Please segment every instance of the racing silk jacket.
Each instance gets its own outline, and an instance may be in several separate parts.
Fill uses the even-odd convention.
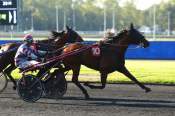
[[[15,56],[15,64],[17,67],[22,63],[26,61],[35,60],[37,61],[47,53],[46,51],[37,50],[36,48],[36,44],[30,45],[32,46],[27,46],[26,43],[22,43],[24,44],[20,45],[20,47],[19,47]]]

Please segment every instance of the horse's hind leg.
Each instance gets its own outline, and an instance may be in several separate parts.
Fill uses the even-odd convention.
[[[123,67],[118,71],[124,74],[126,76],[133,81],[139,86],[143,89],[146,91],[144,92],[150,92],[151,90],[151,89],[145,86],[141,83],[128,71],[126,67]]]
[[[9,78],[13,83],[14,84],[13,89],[16,90],[16,86],[17,86],[15,79],[11,76],[11,72],[16,68],[15,65],[11,64],[11,65],[4,70],[4,71],[7,75]]]
[[[86,99],[90,98],[89,97],[89,96],[86,89],[82,86],[78,80],[78,78],[80,70],[80,66],[79,66],[72,68],[73,73],[72,77],[72,81],[76,86],[80,88],[80,89],[83,93],[84,94]]]
[[[107,74],[105,73],[101,73],[101,84],[103,85],[99,86],[92,85],[88,83],[84,83],[84,85],[92,89],[104,89],[106,85]]]

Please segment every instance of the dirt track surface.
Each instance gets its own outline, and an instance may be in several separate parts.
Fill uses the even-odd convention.
[[[155,86],[147,85],[152,88],[152,92],[148,93],[144,93],[140,88],[135,85],[130,85],[108,84],[104,90],[95,90],[87,89],[91,97],[91,99],[85,101],[83,95],[77,87],[70,82],[68,85],[68,90],[65,96],[61,99],[57,100],[42,98],[35,103],[28,103],[21,100],[17,94],[17,92],[12,90],[11,84],[9,84],[7,89],[0,95],[0,116],[175,116],[175,86]]]

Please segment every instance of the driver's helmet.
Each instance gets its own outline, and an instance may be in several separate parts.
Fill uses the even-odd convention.
[[[28,34],[24,36],[24,41],[28,43],[32,43],[33,41],[33,36],[30,34]]]

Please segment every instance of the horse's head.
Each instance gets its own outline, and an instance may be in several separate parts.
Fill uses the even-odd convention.
[[[81,36],[75,31],[67,26],[66,27],[66,33],[65,33],[67,37],[67,39],[66,43],[71,43],[78,42],[82,42],[83,40]]]
[[[149,41],[147,41],[143,35],[136,29],[134,27],[132,23],[131,22],[130,29],[128,31],[128,38],[130,39],[128,39],[131,45],[132,44],[141,45],[143,48],[144,46],[144,48],[149,46]]]
[[[54,45],[56,41],[57,41],[61,38],[63,37],[64,33],[64,31],[61,32],[51,31],[51,35],[47,38],[49,39],[40,40],[36,40],[37,43],[44,44]]]
[[[70,43],[79,42],[83,41],[82,37],[76,32],[67,26],[66,27],[66,31],[58,32],[53,31],[52,30],[51,39],[55,39],[54,42],[54,44],[58,46],[58,47],[62,47],[63,46],[67,43]]]
[[[147,41],[143,35],[136,29],[134,28],[133,24],[131,24],[129,29],[126,30],[126,29],[123,30],[117,34],[118,35],[113,38],[115,41],[115,43],[126,45],[127,43],[127,45],[131,44],[140,45],[145,48],[149,46],[149,41]]]
[[[51,31],[51,37],[50,35],[49,40],[52,40],[50,41],[54,40],[55,42],[63,38],[64,36],[65,31],[58,32],[54,31]]]
[[[51,36],[50,34],[49,40],[51,40],[50,44],[54,45],[58,47],[59,47],[63,46],[66,42],[67,41],[67,37],[65,31],[64,30],[60,32],[55,31],[51,31]]]

